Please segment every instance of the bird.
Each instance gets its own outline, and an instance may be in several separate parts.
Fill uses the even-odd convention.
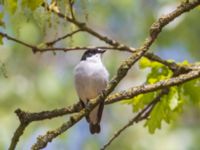
[[[106,50],[100,49],[87,49],[82,56],[81,60],[76,66],[74,70],[75,82],[75,87],[81,103],[84,108],[87,108],[88,105],[90,100],[95,98],[106,88],[109,78],[109,74],[106,68],[103,64],[101,59],[102,55],[105,51]],[[100,123],[102,116],[104,105],[104,101],[103,101],[95,107],[86,117],[86,121],[89,123],[89,127],[90,131],[91,134],[100,133],[101,130]]]

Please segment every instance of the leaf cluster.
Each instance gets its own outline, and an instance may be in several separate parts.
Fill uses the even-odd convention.
[[[169,93],[162,96],[159,101],[153,108],[148,118],[145,123],[145,127],[147,127],[150,133],[154,133],[156,129],[160,129],[162,126],[162,122],[170,123],[172,121],[179,115],[183,108],[183,104],[192,100],[196,103],[200,103],[199,96],[199,86],[200,82],[199,79],[197,79],[184,84],[183,84],[179,86],[170,87],[169,89]],[[160,81],[169,79],[169,78],[173,76],[173,72],[166,66],[158,62],[155,62],[143,57],[140,61],[139,65],[141,69],[150,69],[150,70],[147,76],[146,81],[147,84],[153,84]],[[137,112],[143,109],[147,105],[153,101],[159,95],[160,91],[159,89],[158,91],[156,91],[144,94],[141,94],[125,102],[126,103],[132,106],[133,110],[133,112]],[[183,63],[180,63],[180,65],[188,65],[188,63],[184,61]]]

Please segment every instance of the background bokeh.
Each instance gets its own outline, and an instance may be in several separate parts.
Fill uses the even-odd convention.
[[[83,51],[65,52],[50,52],[33,54],[31,50],[25,47],[10,41],[4,39],[4,44],[0,46],[0,66],[1,64],[0,78],[0,149],[7,149],[9,145],[14,132],[19,123],[18,119],[14,113],[15,109],[19,108],[33,112],[58,108],[72,104],[78,100],[74,85],[73,70],[75,66],[79,61]],[[75,4],[76,15],[79,20],[85,21],[88,16],[87,21],[88,25],[99,32],[123,43],[136,47],[140,46],[148,34],[150,25],[160,16],[173,10],[180,1],[176,0],[125,0],[121,1],[111,0],[81,0],[77,0]],[[143,127],[144,121],[136,124],[125,131],[108,149],[111,150],[117,149],[134,150],[200,150],[200,104],[187,103],[181,116],[172,125],[162,124],[162,130],[157,130],[154,135],[149,134],[147,129]],[[200,23],[199,19],[200,11],[200,7],[188,13],[183,15],[168,25],[162,32],[150,50],[165,59],[172,59],[178,62],[186,60],[193,62],[199,61],[200,57]],[[74,26],[45,11],[41,8],[36,9],[34,12],[26,8],[19,8],[14,14],[10,14],[4,10],[3,4],[0,8],[5,14],[4,21],[7,27],[0,30],[33,45],[42,45],[42,43],[52,40],[69,32],[75,29]],[[125,124],[128,120],[134,116],[131,106],[121,103],[117,103],[112,105],[107,105],[103,114],[101,135],[90,135],[85,119],[82,120],[68,131],[57,138],[44,149],[48,150],[93,150],[98,149],[112,136],[114,132]],[[18,144],[17,150],[27,150],[35,142],[38,135],[44,134],[47,130],[56,128],[69,119],[67,115],[59,118],[32,123],[25,131]],[[57,47],[84,46],[102,46],[104,43],[86,33],[79,33],[71,38],[62,41],[56,44]],[[117,91],[138,85],[145,81],[147,70],[140,70],[136,64],[116,89]],[[108,51],[104,56],[103,61],[110,73],[110,79],[116,72],[117,68],[123,60],[128,57],[129,53],[116,51]],[[195,96],[200,97],[200,94]]]

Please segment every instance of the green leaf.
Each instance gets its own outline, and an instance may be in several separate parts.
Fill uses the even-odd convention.
[[[5,3],[6,7],[9,13],[10,12],[11,14],[15,13],[15,12],[17,8],[17,0],[6,0]]]
[[[144,57],[142,57],[139,62],[139,67],[142,69],[149,67],[150,63],[150,60]]]
[[[171,77],[173,73],[172,72],[169,68],[162,64],[157,62],[151,61],[148,59],[144,57],[140,60],[139,66],[141,67],[139,68],[151,68],[151,70],[147,76],[147,81],[145,82],[152,84],[157,82],[163,80],[167,79]]]
[[[124,100],[123,103],[126,104],[131,105],[132,107],[133,112],[137,112],[145,107],[145,105],[150,103],[157,95],[158,92],[150,92],[152,93],[141,94],[137,96],[136,96],[133,98],[129,100]]]
[[[200,106],[200,79],[196,79],[185,83],[180,86],[179,87],[182,92],[181,93],[182,97],[184,97],[186,101],[190,103],[199,104]]]
[[[169,106],[171,110],[175,110],[176,106],[177,107],[179,103],[179,99],[178,88],[176,87],[172,87],[170,90],[168,97],[169,99]]]
[[[187,66],[189,65],[189,62],[186,60],[182,61],[184,62],[179,63],[180,65]]]
[[[3,18],[3,13],[0,13],[0,26],[5,27],[5,25],[3,21],[2,22]]]
[[[22,0],[22,5],[23,7],[27,7],[31,9],[31,10],[35,10],[37,8],[42,4],[44,0]]]
[[[137,112],[141,109],[143,109],[145,105],[149,103],[156,97],[157,93],[158,92],[150,92],[152,93],[142,94],[141,94],[133,98],[132,101],[133,112]]]
[[[0,36],[0,43],[2,46],[3,42],[3,38],[1,34]]]
[[[141,69],[147,68],[150,67],[150,68],[155,67],[160,67],[164,66],[160,63],[154,61],[150,61],[148,58],[142,57],[139,62],[139,65]]]
[[[146,121],[145,126],[148,127],[150,133],[152,134],[154,133],[156,129],[160,129],[162,125],[162,121],[164,121],[167,123],[169,123],[176,118],[179,113],[182,112],[182,108],[183,100],[179,95],[179,89],[176,87],[171,87],[168,95],[164,95],[161,99],[159,103],[157,103],[150,114],[149,119]]]
[[[167,107],[166,101],[162,101],[157,104],[156,105],[152,111],[150,115],[150,118],[146,121],[145,126],[147,126],[149,130],[149,131],[152,135],[158,127],[159,130],[161,127],[161,123],[163,119],[165,116],[165,110],[168,106]]]
[[[173,73],[172,72],[169,68],[162,64],[157,62],[151,61],[148,59],[144,57],[139,61],[140,68],[151,68],[151,70],[147,76],[146,84],[147,83],[152,84],[157,82],[163,80],[167,79],[171,77]],[[160,91],[155,91],[157,92],[153,92],[145,94],[141,94],[133,98],[128,101],[126,99],[125,103],[132,105],[133,111],[133,112],[137,112],[141,109],[142,109],[148,104],[156,97],[159,92]],[[174,95],[174,96],[170,104],[171,108],[171,109],[176,108],[176,103],[175,98],[176,100],[177,93],[172,95]]]

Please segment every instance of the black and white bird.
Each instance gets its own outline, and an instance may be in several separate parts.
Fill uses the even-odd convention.
[[[102,55],[105,51],[106,50],[98,49],[88,49],[83,55],[80,62],[75,68],[75,85],[78,95],[83,106],[83,107],[87,107],[88,101],[92,99],[97,97],[106,87],[108,82],[109,74],[107,70],[104,66],[101,60]],[[89,124],[89,126],[91,134],[98,133],[99,133],[101,129],[100,127],[100,123],[104,106],[104,102],[102,102],[96,106],[89,114],[86,118],[86,119]]]

